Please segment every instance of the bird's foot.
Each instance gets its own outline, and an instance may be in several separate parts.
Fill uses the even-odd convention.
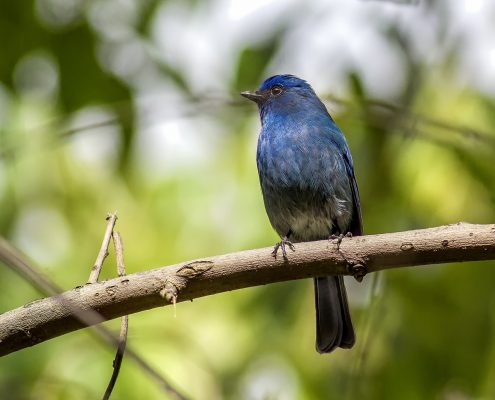
[[[275,258],[277,257],[278,249],[281,248],[282,254],[284,259],[287,259],[286,246],[288,246],[290,250],[295,251],[295,248],[292,242],[290,242],[287,237],[287,236],[283,238],[281,242],[277,243],[274,247],[274,249],[271,254]]]
[[[340,251],[340,245],[344,237],[350,238],[352,237],[352,233],[351,232],[347,232],[344,236],[344,234],[337,235],[333,234],[329,237],[329,240],[337,240],[336,244],[337,248],[337,251]]]

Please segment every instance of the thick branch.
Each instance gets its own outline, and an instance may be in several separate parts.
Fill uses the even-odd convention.
[[[63,294],[63,301],[59,296],[41,299],[0,315],[0,356],[8,354],[78,329],[84,326],[74,315],[68,304],[84,309],[91,308],[100,313],[104,319],[111,319],[164,305],[237,289],[283,281],[333,274],[357,275],[391,268],[464,261],[495,260],[495,225],[476,225],[461,223],[435,228],[350,238],[344,238],[338,250],[335,241],[321,241],[296,244],[296,252],[288,254],[289,260],[271,257],[271,248],[258,249],[202,259],[147,271],[75,288]]]

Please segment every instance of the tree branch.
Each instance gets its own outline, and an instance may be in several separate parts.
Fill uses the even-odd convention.
[[[82,309],[94,309],[106,320],[169,304],[232,290],[277,282],[318,276],[339,274],[359,276],[363,274],[391,268],[453,262],[495,260],[495,225],[476,225],[460,223],[434,228],[343,239],[338,250],[335,241],[321,241],[296,244],[296,251],[290,254],[288,261],[281,258],[274,259],[271,255],[271,247],[212,257],[159,268],[75,288],[62,294],[63,300],[56,296],[41,299],[0,315],[0,356],[8,354],[84,327],[67,305],[73,304]]]

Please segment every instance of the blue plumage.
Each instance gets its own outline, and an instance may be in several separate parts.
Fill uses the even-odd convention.
[[[257,165],[266,210],[272,226],[283,239],[275,248],[275,255],[280,245],[285,257],[285,245],[293,246],[290,242],[318,240],[349,232],[356,236],[362,234],[359,195],[354,174],[352,159],[344,136],[327,111],[324,105],[307,82],[292,75],[277,75],[265,80],[256,92],[243,92],[242,95],[256,102],[259,108],[262,127],[258,140]],[[351,348],[355,339],[342,277],[324,277],[315,279],[315,292],[317,315],[317,350],[322,353],[332,351],[336,346]]]

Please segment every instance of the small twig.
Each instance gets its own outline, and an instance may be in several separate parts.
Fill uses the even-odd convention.
[[[124,315],[121,319],[121,325],[119,339],[119,343],[113,363],[113,372],[110,380],[102,400],[108,400],[110,397],[119,374],[126,346],[128,329],[128,315]],[[117,270],[119,277],[125,276],[125,268],[123,256],[123,246],[121,237],[119,233],[114,231],[112,235],[116,254]]]
[[[115,248],[116,253],[117,271],[119,277],[122,277],[126,275],[124,262],[123,255],[123,245],[120,233],[118,232],[113,232],[113,240]]]
[[[116,222],[117,218],[116,212],[108,215],[106,219],[108,220],[107,226],[102,243],[100,250],[94,265],[92,268],[88,281],[88,283],[93,284],[97,282],[100,273],[102,268],[103,263],[105,259],[108,255],[108,249],[114,226]]]

